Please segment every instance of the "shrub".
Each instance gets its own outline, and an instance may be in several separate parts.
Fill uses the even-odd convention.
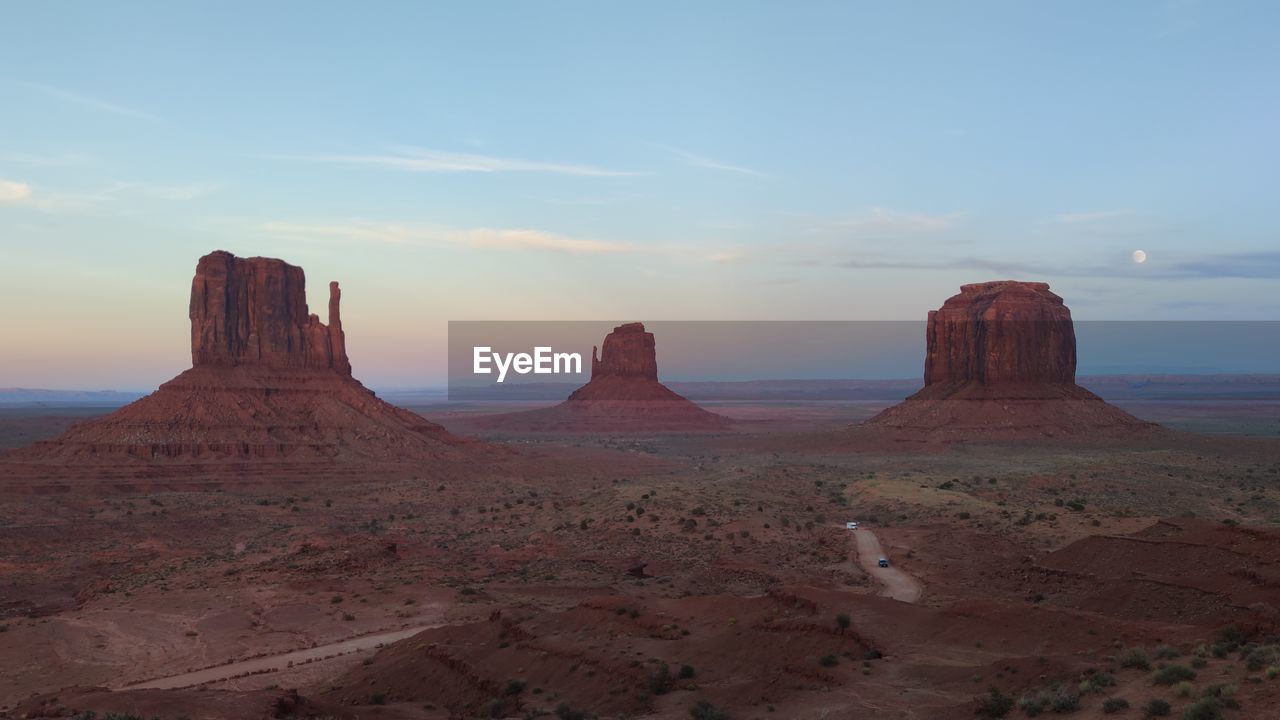
[[[1169,686],[1182,681],[1188,681],[1196,678],[1196,673],[1188,667],[1182,665],[1172,664],[1159,669],[1153,674],[1152,681],[1156,684]]]
[[[1280,646],[1272,645],[1264,645],[1252,649],[1246,654],[1245,659],[1247,670],[1254,672],[1259,671],[1268,666],[1276,663],[1280,658]]]
[[[556,708],[555,712],[556,716],[560,720],[586,720],[587,717],[585,713],[572,707],[566,703],[560,703]]]
[[[507,695],[518,695],[525,689],[526,683],[521,680],[510,680],[507,684],[504,692]]]
[[[1122,668],[1134,668],[1142,670],[1150,670],[1151,666],[1150,661],[1145,652],[1139,649],[1130,649],[1118,656],[1117,660]]]
[[[1179,657],[1181,654],[1177,648],[1169,645],[1158,645],[1153,652],[1153,656],[1157,659],[1171,659]]]
[[[1114,678],[1110,673],[1104,672],[1097,672],[1088,676],[1085,680],[1080,683],[1080,691],[1083,693],[1102,693],[1105,688],[1113,686],[1117,683]]]
[[[649,676],[649,689],[652,694],[657,695],[663,695],[670,689],[671,681],[670,672],[667,665],[663,662],[656,671]]]
[[[1183,716],[1184,720],[1219,720],[1222,716],[1222,712],[1221,707],[1217,700],[1212,698],[1203,698],[1188,706],[1184,711]]]
[[[1129,708],[1129,703],[1126,699],[1119,697],[1111,697],[1104,700],[1102,707],[1104,714],[1113,714]]]
[[[1035,717],[1039,715],[1048,707],[1050,700],[1049,695],[1042,691],[1035,694],[1019,698],[1017,705],[1024,713],[1027,717]]]
[[[1173,686],[1173,691],[1175,696],[1185,698],[1191,697],[1193,691],[1193,687],[1191,683],[1186,681],[1182,681]]]
[[[991,687],[987,696],[977,699],[976,715],[994,719],[1003,718],[1013,709],[1015,703],[1012,697],[1005,695],[996,688]]]
[[[694,677],[695,673],[693,666],[685,664],[681,666],[678,675],[679,678],[686,679]]]
[[[1056,713],[1067,713],[1080,709],[1079,696],[1067,688],[1059,688],[1053,695],[1050,701],[1050,707]]]
[[[369,703],[373,705],[385,705],[387,701],[387,697],[385,693],[374,693],[369,698]]]
[[[699,701],[689,711],[690,717],[694,720],[729,720],[729,716],[725,713],[717,709],[710,703],[706,701]]]
[[[824,667],[832,667],[838,665],[839,661],[837,656],[834,654],[823,655],[819,660],[819,664]]]
[[[835,620],[838,627],[843,630],[849,628],[851,624],[851,619],[849,615],[844,613],[841,613],[836,616]]]
[[[1171,715],[1171,706],[1167,701],[1160,699],[1150,699],[1143,708],[1145,717],[1162,717]]]

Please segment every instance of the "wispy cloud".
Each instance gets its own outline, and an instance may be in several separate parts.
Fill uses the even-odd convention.
[[[1096,222],[1131,215],[1133,211],[1127,210],[1108,210],[1106,211],[1080,212],[1059,214],[1055,217],[1055,221],[1061,224],[1079,224]]]
[[[120,203],[130,198],[148,200],[157,200],[174,202],[192,200],[206,195],[215,190],[215,186],[205,184],[185,185],[164,185],[135,182],[116,182],[104,188],[90,191],[72,192],[47,191],[25,182],[0,179],[0,205],[30,208],[48,212],[74,212],[101,209],[114,203]]]
[[[305,224],[282,222],[272,222],[264,225],[263,229],[272,234],[303,239],[327,238],[393,244],[428,245],[456,245],[487,249],[543,251],[570,254],[618,254],[634,252],[638,249],[627,243],[587,238],[577,238],[551,232],[528,229],[460,228],[436,225],[385,223],[355,221],[337,224]]]
[[[1253,252],[1220,254],[1174,261],[1163,265],[1139,265],[1119,257],[1109,264],[1080,264],[1076,265],[1010,261],[979,257],[965,257],[924,260],[884,257],[860,257],[836,262],[834,266],[852,269],[869,269],[938,270],[971,269],[1001,273],[1009,276],[1149,279],[1154,280],[1221,279],[1280,279],[1280,252]],[[810,261],[809,265],[821,265],[826,263]]]
[[[770,178],[768,174],[751,168],[714,159],[678,148],[667,146],[659,146],[679,157],[689,164],[697,167],[745,175],[760,178]]]
[[[88,159],[84,156],[70,153],[54,154],[42,154],[22,152],[6,152],[0,151],[0,163],[8,163],[17,165],[54,167],[55,166],[70,166],[83,163]]]
[[[23,81],[21,84],[51,97],[99,112],[154,122],[160,121],[160,117],[145,111],[60,88],[39,83]]]
[[[130,181],[118,181],[102,191],[100,195],[130,195],[154,199],[170,201],[189,201],[204,197],[216,191],[218,186],[208,183],[183,184],[179,185],[158,184]]]
[[[809,232],[839,232],[843,234],[862,235],[903,235],[936,233],[949,230],[955,227],[963,217],[964,213],[936,214],[898,211],[880,207],[871,207],[853,214],[824,220],[814,224],[809,228]]]
[[[404,171],[434,173],[493,173],[516,172],[539,173],[594,177],[632,176],[641,173],[609,169],[588,165],[527,160],[472,153],[462,153],[420,148],[404,147],[388,153],[368,154],[273,155],[274,158],[315,162],[370,166]]]
[[[25,204],[31,201],[33,193],[31,186],[25,183],[7,180],[0,180],[0,203],[7,204]]]

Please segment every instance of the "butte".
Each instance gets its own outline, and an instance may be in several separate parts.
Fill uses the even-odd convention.
[[[60,437],[11,452],[4,460],[61,473],[81,467],[103,476],[136,474],[151,476],[183,467],[198,475],[219,467],[223,474],[294,468],[306,473],[328,469],[410,464],[429,471],[431,463],[464,461],[486,453],[485,444],[460,438],[411,412],[384,402],[352,376],[340,314],[340,292],[337,282],[329,283],[328,324],[307,310],[304,269],[272,258],[242,258],[217,250],[199,259],[191,286],[190,305],[192,367],[139,400],[108,415],[72,426]]]
[[[658,379],[655,338],[640,322],[618,325],[605,338],[601,347],[593,348],[590,380],[556,407],[490,416],[477,421],[476,426],[486,429],[526,431],[609,432],[677,432],[727,429],[732,424],[728,418],[708,411],[663,385]]]
[[[857,429],[861,432],[885,432],[896,439],[923,441],[1009,440],[1066,437],[1088,440],[1111,440],[1152,432],[1159,426],[1144,422],[1113,406],[1076,384],[1076,339],[1069,309],[1045,282],[994,281],[967,285],[928,316],[924,388],[900,403],[879,413]]]

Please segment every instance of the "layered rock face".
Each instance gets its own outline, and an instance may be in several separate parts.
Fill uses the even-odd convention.
[[[939,310],[931,311],[928,316],[925,385],[950,382],[1009,383],[1074,383],[1076,364],[1075,336],[1070,312],[1060,297],[1050,291],[1047,283],[999,281],[961,286],[961,293],[948,299]]]
[[[619,325],[605,338],[602,349],[593,347],[591,379],[607,377],[637,378],[657,382],[656,344],[653,334],[645,331],[643,323],[636,322]]]
[[[191,321],[192,361],[194,367],[210,365],[333,369],[345,375],[351,374],[340,317],[340,291],[337,282],[330,282],[329,325],[321,323],[319,317],[308,312],[303,269],[280,260],[260,257],[243,259],[224,251],[216,251],[200,259],[192,283],[189,316]]]
[[[960,293],[948,299],[939,310],[929,312],[926,334],[925,388],[866,422],[868,429],[892,430],[902,438],[923,440],[1008,439],[1067,436],[1106,438],[1117,432],[1147,431],[1154,427],[1111,405],[1075,383],[1076,341],[1069,308],[1044,282],[995,281],[962,286]]]
[[[655,338],[640,322],[619,325],[608,334],[599,348],[593,348],[591,380],[570,394],[566,401],[552,408],[495,416],[483,420],[478,424],[488,429],[585,432],[646,431],[657,432],[720,429],[730,425],[729,419],[707,411],[658,382]]]
[[[425,460],[462,459],[480,444],[460,439],[413,413],[384,402],[352,377],[340,315],[340,290],[336,282],[329,285],[328,325],[307,310],[303,269],[276,259],[238,257],[219,250],[198,260],[190,301],[192,368],[159,387],[157,391],[109,415],[71,427],[62,437],[14,452],[14,460],[55,463],[162,461],[205,464],[217,461],[335,462],[401,463]]]

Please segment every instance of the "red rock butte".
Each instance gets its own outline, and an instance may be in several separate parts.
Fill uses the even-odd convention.
[[[864,428],[891,431],[902,439],[951,441],[994,439],[1026,439],[1064,436],[1105,439],[1151,430],[1155,427],[1109,404],[1076,383],[1076,340],[1070,310],[1045,282],[996,281],[965,285],[938,310],[929,312],[926,334],[925,387],[901,403],[885,410],[865,423]]]
[[[618,325],[605,338],[602,346],[593,349],[590,381],[576,390],[562,403],[554,407],[524,412],[490,416],[479,421],[477,426],[489,429],[547,431],[596,432],[630,432],[702,431],[728,428],[731,422],[728,418],[708,411],[666,387],[658,379],[655,337],[640,322]]]
[[[190,301],[192,368],[160,386],[155,392],[109,415],[73,426],[59,438],[15,451],[5,460],[60,465],[163,462],[172,464],[244,461],[254,464],[359,462],[400,464],[422,461],[460,459],[480,445],[457,437],[411,412],[386,403],[352,377],[340,315],[340,291],[336,281],[329,286],[328,325],[307,310],[304,269],[274,258],[239,258],[225,251],[216,251],[199,259],[192,283]]]

